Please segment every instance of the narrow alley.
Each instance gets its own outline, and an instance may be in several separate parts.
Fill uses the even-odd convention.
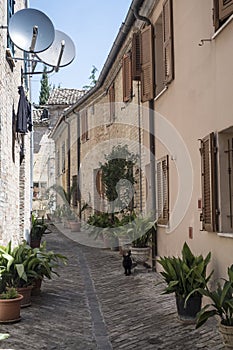
[[[138,269],[131,277],[124,275],[120,256],[118,252],[83,246],[67,237],[53,226],[53,232],[46,236],[48,248],[68,256],[69,262],[67,266],[59,268],[60,277],[55,277],[51,280],[43,282],[41,295],[33,298],[31,307],[22,309],[21,316],[21,322],[7,325],[1,325],[1,332],[10,334],[9,339],[2,341],[0,345],[0,350],[24,350],[28,349],[53,350],[92,350],[96,349],[105,350],[115,349],[146,350],[178,349],[182,350],[195,349],[223,349],[222,342],[214,324],[209,321],[200,329],[196,330],[194,325],[184,325],[177,319],[174,295],[161,295],[164,286],[157,283],[161,280],[159,274]]]

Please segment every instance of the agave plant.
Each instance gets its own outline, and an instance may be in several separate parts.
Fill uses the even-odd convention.
[[[161,273],[165,282],[168,284],[164,291],[164,294],[171,293],[175,293],[185,299],[192,294],[200,294],[199,289],[204,289],[206,286],[213,272],[213,270],[207,277],[207,266],[209,263],[211,256],[210,252],[204,259],[202,255],[196,256],[195,257],[185,241],[183,246],[182,253],[182,258],[178,257],[162,257],[158,259],[158,263],[161,264],[164,270]]]
[[[199,289],[199,292],[209,298],[212,302],[204,306],[198,314],[197,317],[197,321],[196,328],[197,328],[204,324],[210,317],[217,316],[220,318],[222,324],[226,326],[233,326],[233,265],[230,266],[232,267],[228,267],[228,279],[222,279],[225,283],[221,283],[218,281],[216,290],[210,291],[207,285],[205,289]]]

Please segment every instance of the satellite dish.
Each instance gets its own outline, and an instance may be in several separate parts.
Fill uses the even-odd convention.
[[[57,30],[55,30],[55,38],[52,44],[47,50],[37,54],[37,57],[44,63],[50,66],[55,67],[58,71],[59,67],[63,67],[69,65],[73,60],[75,56],[75,46],[71,38],[67,35],[61,31]]]
[[[11,39],[16,46],[24,51],[37,53],[45,50],[49,48],[54,41],[55,33],[54,27],[51,21],[44,13],[40,11],[35,9],[27,8],[28,9],[23,9],[15,13],[11,18],[9,24],[8,31]]]

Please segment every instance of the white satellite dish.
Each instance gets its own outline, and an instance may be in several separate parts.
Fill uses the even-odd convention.
[[[55,38],[51,46],[46,50],[37,54],[36,56],[44,63],[47,65],[54,67],[55,67],[57,71],[60,67],[63,67],[69,65],[73,60],[75,56],[75,46],[71,38],[67,35],[61,31],[57,30],[55,30]]]
[[[21,49],[27,52],[31,52],[36,53],[41,52],[49,48],[53,42],[55,37],[55,32],[54,27],[50,19],[44,13],[40,11],[35,9],[27,8],[16,12],[11,18],[9,24],[8,31],[11,39],[16,46]]]

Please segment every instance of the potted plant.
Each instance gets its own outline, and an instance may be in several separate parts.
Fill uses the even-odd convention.
[[[53,274],[59,276],[59,275],[56,270],[57,268],[60,264],[61,263],[65,265],[67,264],[67,257],[61,254],[53,252],[54,251],[48,250],[47,250],[46,246],[46,242],[43,242],[43,244],[41,244],[40,248],[35,248],[34,247],[33,252],[35,255],[36,259],[32,261],[31,267],[35,273],[37,277],[34,281],[33,284],[32,295],[36,295],[40,294],[41,284],[41,283],[44,278],[51,279]]]
[[[3,285],[3,290],[7,288],[16,288],[19,293],[23,295],[24,298],[21,302],[21,306],[24,307],[31,305],[31,294],[32,286],[34,279],[38,277],[37,273],[33,270],[32,265],[36,261],[36,257],[31,247],[24,242],[13,248],[12,247],[11,240],[6,247],[0,245],[0,263],[1,269],[0,274]]]
[[[12,288],[8,288],[4,287],[6,288],[1,289],[0,298],[0,323],[12,323],[20,321],[20,314],[21,302],[23,298],[24,297],[20,294],[18,292],[15,288],[11,287]],[[3,287],[2,283],[0,287]]]
[[[137,216],[130,221],[127,225],[123,226],[121,230],[123,235],[130,238],[131,244],[131,253],[132,258],[136,263],[141,264],[145,264],[148,260],[150,256],[151,247],[149,245],[152,235],[152,230],[155,224],[151,219],[147,217]]]
[[[218,327],[223,339],[224,344],[227,349],[233,349],[233,265],[230,266],[232,267],[228,267],[228,279],[223,279],[217,282],[217,288],[211,291],[207,286],[198,290],[201,294],[207,297],[211,300],[211,303],[204,306],[197,315],[197,319],[196,328],[198,328],[204,324],[210,317],[217,316],[220,321]]]
[[[32,224],[30,232],[30,245],[32,248],[39,247],[41,242],[42,237],[45,233],[49,233],[51,231],[48,229],[48,225],[45,222],[45,221],[44,217],[40,218],[36,218],[33,214],[32,217]]]
[[[211,276],[213,271],[207,276],[207,267],[211,257],[211,252],[204,259],[202,255],[194,256],[186,242],[185,242],[182,249],[182,257],[161,257],[157,261],[163,267],[163,271],[160,272],[167,286],[164,291],[164,294],[175,293],[178,316],[181,321],[191,322],[195,322],[197,313],[201,310],[202,296],[198,288],[204,289]]]

